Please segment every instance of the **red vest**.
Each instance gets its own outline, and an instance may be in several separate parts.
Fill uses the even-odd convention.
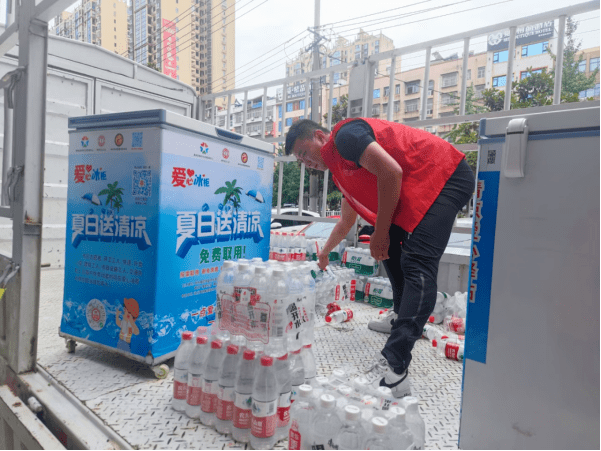
[[[459,164],[466,156],[449,143],[431,133],[400,124],[377,119],[361,118],[371,126],[377,143],[397,161],[403,172],[400,197],[392,222],[411,234],[419,223]],[[341,157],[335,145],[335,138],[340,127],[355,118],[340,121],[332,130],[329,141],[321,148],[321,155],[332,174],[335,183],[355,211],[370,224],[375,225],[378,205],[377,197],[378,193],[376,176],[365,169]]]

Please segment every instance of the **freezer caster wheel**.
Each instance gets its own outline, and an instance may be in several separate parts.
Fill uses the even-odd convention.
[[[158,379],[164,379],[168,376],[169,370],[169,366],[166,364],[162,364],[160,365],[152,368],[153,371],[155,375]]]
[[[66,346],[68,353],[74,353],[77,345],[76,341],[75,341],[71,339],[66,339]]]

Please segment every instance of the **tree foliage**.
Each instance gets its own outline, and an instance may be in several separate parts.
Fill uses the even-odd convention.
[[[340,97],[340,98],[338,103],[332,107],[332,127],[339,122],[346,119],[347,117],[348,99],[348,95],[344,95]],[[323,115],[325,125],[326,123],[327,125],[328,115],[327,113]]]

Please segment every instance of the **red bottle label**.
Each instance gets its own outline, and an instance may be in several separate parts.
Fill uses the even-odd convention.
[[[458,360],[458,355],[460,346],[459,343],[451,343],[447,342],[445,348],[445,354],[447,358],[454,360]]]
[[[201,404],[202,388],[200,387],[188,386],[187,404],[193,406],[198,406]]]
[[[187,383],[182,382],[174,381],[174,393],[173,395],[175,399],[182,400],[186,400],[187,390]]]
[[[217,398],[216,415],[218,419],[227,421],[233,419],[234,393],[234,387],[219,387],[219,393]]]
[[[352,280],[351,282],[350,293],[350,300],[352,301],[356,301],[356,280]]]
[[[295,426],[296,421],[294,421],[292,426],[289,432],[289,450],[300,450],[301,440],[301,436],[298,430],[298,425]]]
[[[253,399],[252,404],[251,431],[252,435],[258,438],[266,438],[274,435],[277,422],[277,409],[278,399],[270,402],[261,402]]]
[[[201,410],[206,413],[213,413],[216,411],[217,399],[217,395],[215,392],[216,381],[214,382],[205,380],[203,383],[201,399]]]

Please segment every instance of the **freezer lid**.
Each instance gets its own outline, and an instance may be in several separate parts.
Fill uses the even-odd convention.
[[[72,117],[68,119],[68,125],[70,129],[82,131],[86,130],[148,126],[169,126],[219,139],[267,153],[272,156],[274,152],[273,144],[242,135],[187,117],[163,109],[151,110]]]
[[[599,107],[591,107],[565,111],[558,111],[543,113],[525,114],[521,116],[504,117],[489,119],[482,119],[480,122],[480,139],[488,139],[502,137],[504,138],[510,121],[517,117],[526,119],[529,132],[529,140],[535,140],[537,135],[541,135],[584,132],[590,131],[599,130]]]

